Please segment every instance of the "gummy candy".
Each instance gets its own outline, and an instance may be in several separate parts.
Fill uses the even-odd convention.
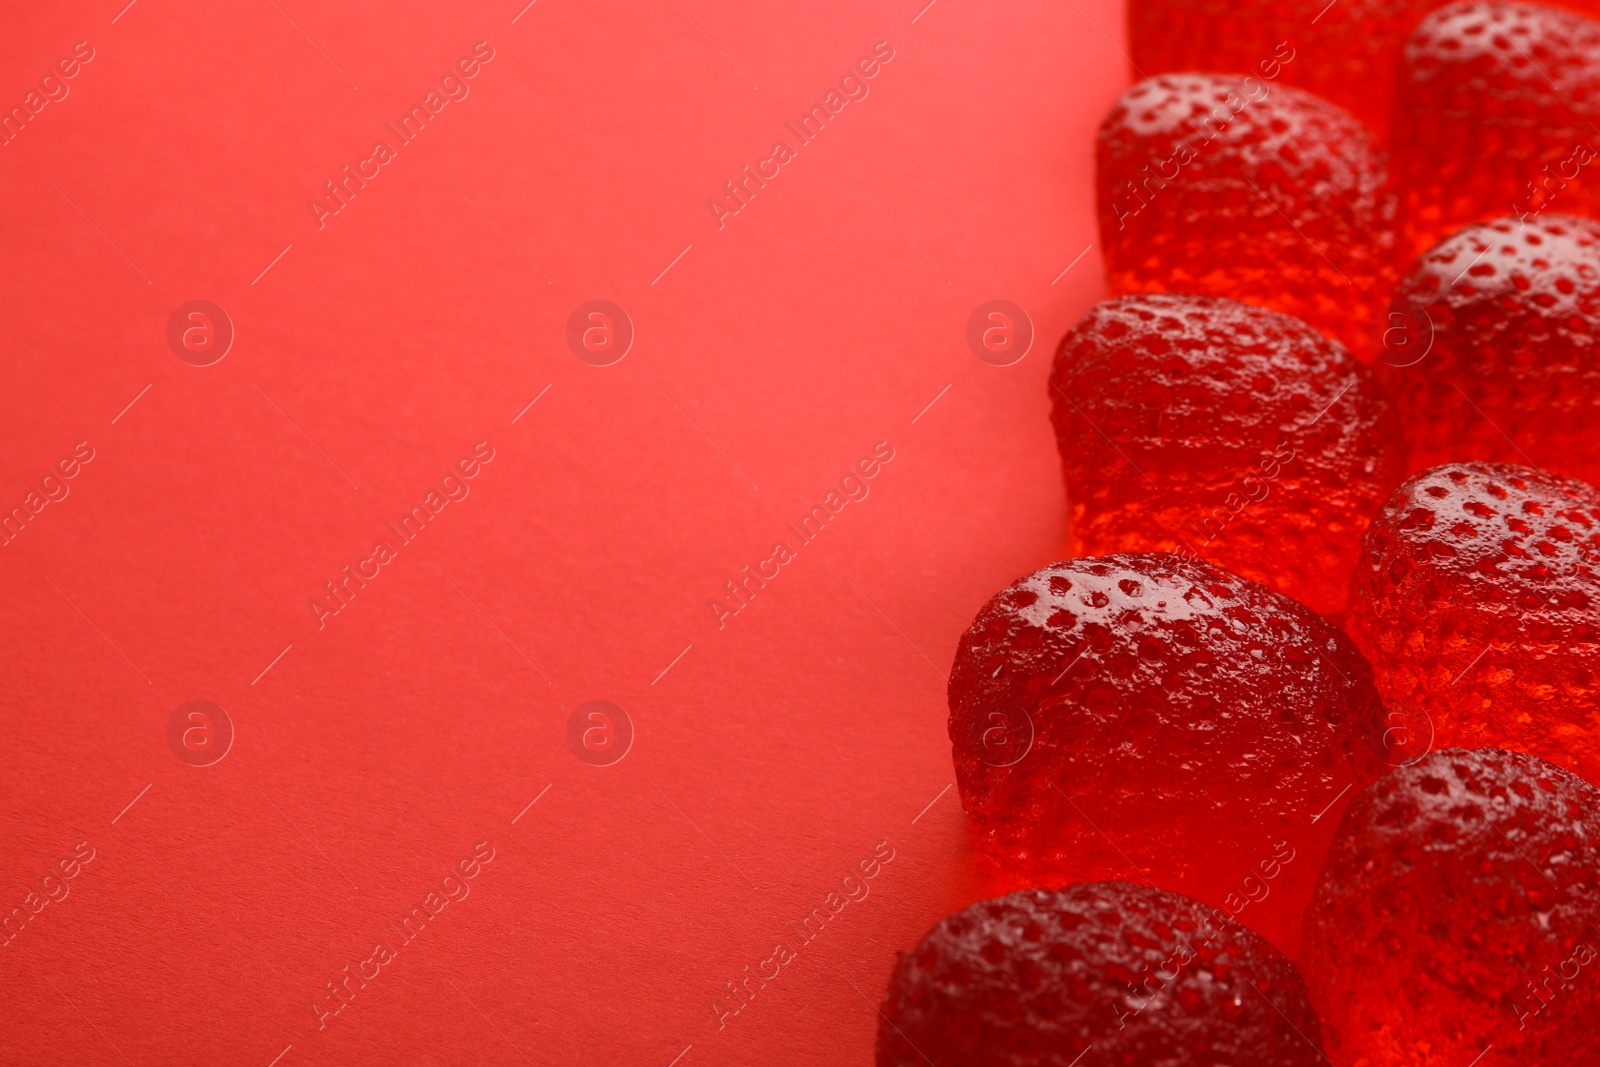
[[[1064,468],[1076,551],[1090,556],[1115,551],[1187,551],[1298,599],[1323,615],[1343,612],[1365,527],[1401,476],[1398,423],[1370,373],[1340,346],[1291,316],[1221,298],[1152,293],[1105,301],[1091,308],[1060,343],[1051,380],[1054,424]]]
[[[1253,1067],[1322,1067],[1318,1022],[1296,968],[1261,937],[1185,896],[1121,882],[1079,884],[1060,890],[1026,890],[977,903],[937,924],[913,950],[901,954],[881,1006],[876,1067],[919,1067],[931,1063],[984,1067],[1071,1067],[1092,1047],[1087,1063],[1196,1067],[1233,1063]]]
[[[1596,171],[1599,136],[1590,119],[1600,98],[1600,23],[1575,13],[1541,5],[1500,0],[1461,0],[1430,13],[1407,38],[1397,87],[1392,143],[1396,183],[1400,188],[1404,255],[1418,254],[1465,224],[1510,214],[1529,219],[1549,210],[1592,215],[1600,208],[1600,174]]]
[[[1101,124],[1097,146],[1097,214],[1111,293],[1172,291],[1224,296],[1290,313],[1344,342],[1359,359],[1371,360],[1376,316],[1392,282],[1393,209],[1384,156],[1366,129],[1347,112],[1304,91],[1251,79],[1209,74],[1168,74],[1139,83],[1124,93]]]
[[[1331,1062],[1345,1065],[1468,1066],[1492,1046],[1494,1062],[1562,1067],[1594,1063],[1595,1034],[1600,1031],[1600,967],[1594,966],[1600,934],[1590,918],[1600,913],[1600,791],[1576,776],[1529,755],[1492,749],[1444,749],[1386,775],[1359,795],[1346,811],[1306,917],[1301,969],[1321,1017]]]
[[[1211,70],[1276,80],[1317,94],[1357,116],[1382,140],[1386,139],[1394,105],[1394,83],[1404,40],[1427,13],[1442,5],[1439,0],[1340,0],[1336,3],[1289,3],[1284,0],[1141,0],[1128,6],[1129,50],[1136,77],[1175,71]],[[1565,6],[1593,16],[1599,4],[1577,0]]]
[[[1386,132],[1392,107],[1394,69],[1403,39],[1431,4],[1390,0],[1344,0],[1326,8],[1281,0],[1141,0],[1127,5],[1131,63],[1140,77],[1175,71],[1211,70],[1272,79],[1315,93],[1357,116],[1381,138]]]
[[[961,796],[979,849],[1037,885],[1119,877],[1141,879],[1222,908],[1290,953],[1344,792],[1381,772],[1383,710],[1364,659],[1339,631],[1299,603],[1205,562],[1171,555],[1131,553],[1067,560],[1025,576],[992,598],[961,639],[949,682],[949,731]]]
[[[1456,460],[1491,460],[1528,463],[1591,482],[1600,478],[1600,371],[1600,221],[1552,214],[1523,223],[1511,218],[1467,227],[1420,257],[1403,278],[1393,300],[1382,372],[1392,389],[1410,440],[1410,471]]]
[[[1445,464],[1417,474],[1398,487],[1370,527],[1353,584],[1349,621],[1352,636],[1371,661],[1378,688],[1391,709],[1417,709],[1431,722],[1438,745],[1496,746],[1533,753],[1592,779],[1600,779],[1600,494],[1591,486],[1534,469],[1503,464]]]

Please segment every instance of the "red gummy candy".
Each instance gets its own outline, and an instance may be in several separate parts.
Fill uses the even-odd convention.
[[[1401,43],[1429,4],[1391,0],[1343,0],[1312,24],[1316,9],[1285,0],[1143,0],[1127,5],[1131,65],[1144,76],[1177,71],[1210,70],[1248,74],[1267,81],[1274,79],[1310,91],[1353,113],[1381,137],[1386,132],[1391,113],[1394,70]]]
[[[1600,263],[1600,221],[1551,214],[1522,224],[1512,218],[1471,226],[1439,244],[1414,263],[1398,287],[1392,305],[1384,368],[1411,443],[1410,471],[1458,459],[1528,462],[1595,483],[1600,477]]]
[[[1352,112],[1382,139],[1386,137],[1394,105],[1394,81],[1404,41],[1425,14],[1442,5],[1439,0],[1339,0],[1326,6],[1281,0],[1141,0],[1128,6],[1129,44],[1132,64],[1140,77],[1172,71],[1211,70],[1246,74],[1306,89]],[[1591,1],[1565,5],[1593,15],[1599,6]]]
[[[1302,971],[1321,1016],[1331,1062],[1352,1067],[1469,1067],[1492,1045],[1494,1062],[1562,1067],[1593,1064],[1600,1025],[1600,968],[1595,965],[1600,935],[1591,918],[1600,913],[1600,792],[1586,781],[1531,756],[1492,749],[1444,749],[1385,776],[1362,793],[1346,811],[1306,918]]]
[[[1393,135],[1395,178],[1400,189],[1405,254],[1415,255],[1466,224],[1508,214],[1532,218],[1547,210],[1593,215],[1600,207],[1600,175],[1595,169],[1599,137],[1590,121],[1600,100],[1600,23],[1575,13],[1535,4],[1485,0],[1462,0],[1439,9],[1423,19],[1406,42],[1396,97]]]
[[[1254,1067],[1322,1067],[1318,1023],[1299,974],[1288,960],[1258,935],[1186,897],[1123,882],[1077,884],[1062,890],[1028,890],[977,903],[939,922],[912,951],[900,955],[881,1008],[876,1067],[925,1067],[928,1063],[969,1067],[1073,1067],[1090,1047],[1086,1065],[1151,1065],[1155,1067],[1212,1067],[1218,1063]]]
[[[1097,146],[1097,211],[1111,293],[1170,291],[1225,296],[1292,314],[1345,343],[1360,359],[1371,356],[1374,316],[1391,283],[1393,203],[1382,152],[1358,121],[1342,109],[1300,90],[1221,75],[1172,73],[1141,82],[1125,92],[1101,124]]]
[[[1600,777],[1600,496],[1592,486],[1529,468],[1501,464],[1467,463],[1440,465],[1403,482],[1371,525],[1353,586],[1349,621],[1352,635],[1371,662],[1379,690],[1391,709],[1420,712],[1412,720],[1430,719],[1438,745],[1496,746],[1534,753],[1595,780]]]
[[[1063,462],[1076,552],[1087,555],[1124,551],[1190,551],[1232,572],[1270,586],[1327,615],[1343,611],[1365,528],[1401,475],[1397,423],[1368,370],[1353,360],[1343,346],[1287,315],[1221,298],[1154,293],[1105,301],[1093,307],[1062,340],[1052,372],[1053,421]]]
[[[1066,560],[1028,575],[999,593],[983,608],[960,641],[949,683],[949,732],[962,799],[979,848],[1038,885],[1133,876],[1224,909],[1292,953],[1342,791],[1371,780],[1382,768],[1377,743],[1384,713],[1366,663],[1346,637],[1303,605],[1203,561],[1152,552]]]

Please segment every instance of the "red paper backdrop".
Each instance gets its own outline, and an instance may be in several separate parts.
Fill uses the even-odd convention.
[[[0,905],[27,919],[0,950],[0,1062],[81,1064],[870,1064],[878,1000],[895,957],[940,917],[1001,885],[971,852],[945,738],[944,678],[959,634],[993,590],[1065,551],[1065,515],[1043,384],[1052,343],[1102,290],[1091,213],[1093,126],[1126,81],[1120,8],[1102,0],[996,5],[957,0],[751,5],[720,0],[354,5],[116,1],[13,8],[0,44],[0,100],[29,116],[1,154],[5,338],[0,506],[30,515],[0,556],[5,652],[0,691],[9,755],[0,789]],[[719,629],[708,603],[771,550],[880,441],[894,452],[866,488]],[[371,149],[479,41],[494,57],[322,227],[308,202]],[[484,840],[495,857],[320,1030],[315,1002],[380,940]],[[637,335],[620,363],[593,367],[568,350],[568,316],[597,297],[624,307]],[[1015,366],[982,363],[965,340],[969,315],[991,298],[1025,307],[1037,337]],[[168,349],[168,316],[196,298],[222,306],[237,334],[220,363],[192,367]],[[568,747],[568,717],[590,699],[621,705],[636,735],[621,763],[591,767]],[[236,735],[220,763],[190,767],[168,745],[168,719],[190,699],[223,707]],[[494,456],[410,545],[387,530],[482,441]],[[893,56],[806,146],[787,130],[877,46]],[[796,153],[721,229],[707,202],[782,138]],[[382,540],[396,553],[322,628],[309,603]],[[784,942],[794,951],[774,979],[721,1027],[712,1004]],[[813,942],[793,930],[867,860],[873,872]],[[94,55],[68,79],[40,81],[83,40]],[[94,454],[70,479],[42,479],[82,441]]]

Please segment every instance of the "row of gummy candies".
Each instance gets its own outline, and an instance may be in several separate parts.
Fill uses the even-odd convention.
[[[1269,0],[1145,0],[1129,13],[1136,66],[1249,70],[1251,76],[1180,73],[1147,78],[1123,95],[1101,126],[1096,164],[1101,235],[1110,289],[1126,295],[1095,306],[1061,342],[1050,384],[1078,557],[1025,576],[993,598],[961,640],[950,682],[950,729],[963,801],[982,851],[1038,888],[979,903],[943,921],[899,961],[881,1009],[879,1064],[1302,1064],[1470,1064],[1491,1050],[1538,1064],[1589,1063],[1600,1024],[1600,976],[1590,972],[1600,928],[1600,582],[1600,436],[1592,432],[1600,398],[1600,222],[1600,175],[1587,174],[1600,115],[1600,23],[1533,3],[1346,1],[1334,19]]]

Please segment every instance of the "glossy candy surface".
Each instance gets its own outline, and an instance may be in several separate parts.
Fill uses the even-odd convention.
[[[1253,1067],[1312,1067],[1323,1062],[1316,1046],[1319,1030],[1302,981],[1292,964],[1262,938],[1185,896],[1121,882],[1077,884],[1062,890],[1028,890],[977,903],[937,924],[916,947],[900,956],[881,1009],[876,1060],[878,1067],[936,1064],[969,1067],[1071,1067],[1078,1062],[1146,1067],[1210,1067],[1219,1063]]]
[[[1050,381],[1054,424],[1063,464],[1076,550],[1087,555],[1124,551],[1191,551],[1233,572],[1288,594],[1324,614],[1342,613],[1366,525],[1401,476],[1397,422],[1369,371],[1337,344],[1291,316],[1225,299],[1174,294],[1147,294],[1106,301],[1092,307],[1061,342]]]
[[[1319,17],[1316,8],[1283,0],[1143,0],[1128,6],[1129,42],[1132,65],[1146,74],[1206,70],[1270,77],[1319,95],[1353,113],[1380,136],[1386,131],[1391,114],[1393,73],[1403,39],[1431,4],[1390,0],[1343,0]]]
[[[1167,291],[1223,296],[1293,314],[1346,344],[1360,359],[1370,359],[1375,341],[1374,321],[1392,283],[1393,204],[1384,156],[1365,128],[1347,112],[1309,93],[1260,80],[1209,74],[1170,74],[1140,82],[1124,93],[1101,124],[1097,144],[1097,214],[1111,293]]]
[[[950,731],[958,784],[979,848],[1038,885],[1117,877],[1142,878],[1228,911],[1290,953],[1345,788],[1371,780],[1384,767],[1378,745],[1385,716],[1365,662],[1348,639],[1302,604],[1201,561],[1164,554],[1123,554],[1060,562],[1020,579],[988,602],[960,642],[949,683]]]
[[[1444,5],[1438,0],[1342,0],[1329,4],[1290,3],[1285,0],[1142,0],[1129,5],[1129,43],[1132,65],[1142,76],[1175,71],[1210,70],[1272,78],[1317,94],[1355,114],[1382,139],[1387,135],[1394,104],[1394,80],[1405,38],[1428,12]],[[1592,15],[1600,5],[1577,0],[1563,6]]]
[[[1392,390],[1410,442],[1410,471],[1450,461],[1481,460],[1531,463],[1586,482],[1600,480],[1600,299],[1600,221],[1551,214],[1523,223],[1509,218],[1467,227],[1418,258],[1401,281],[1392,305],[1381,373]]]
[[[1594,216],[1600,208],[1600,136],[1590,124],[1600,106],[1600,23],[1564,9],[1501,0],[1461,0],[1430,13],[1408,37],[1397,87],[1393,144],[1395,179],[1400,189],[1404,255],[1419,253],[1464,225],[1512,213],[1527,218],[1551,211]]]
[[[1369,530],[1352,592],[1350,632],[1371,661],[1380,692],[1391,709],[1416,711],[1431,724],[1438,745],[1497,746],[1534,753],[1593,779],[1600,778],[1600,494],[1586,484],[1511,465],[1470,463],[1441,465],[1411,477],[1397,489]]]
[[[1501,1062],[1557,1067],[1594,1063],[1595,1034],[1600,1033],[1600,933],[1592,923],[1600,904],[1600,792],[1587,782],[1535,757],[1492,749],[1443,749],[1389,774],[1363,791],[1345,813],[1307,916],[1301,965],[1323,1022],[1330,1060],[1345,1067],[1466,1067],[1490,1045]]]

